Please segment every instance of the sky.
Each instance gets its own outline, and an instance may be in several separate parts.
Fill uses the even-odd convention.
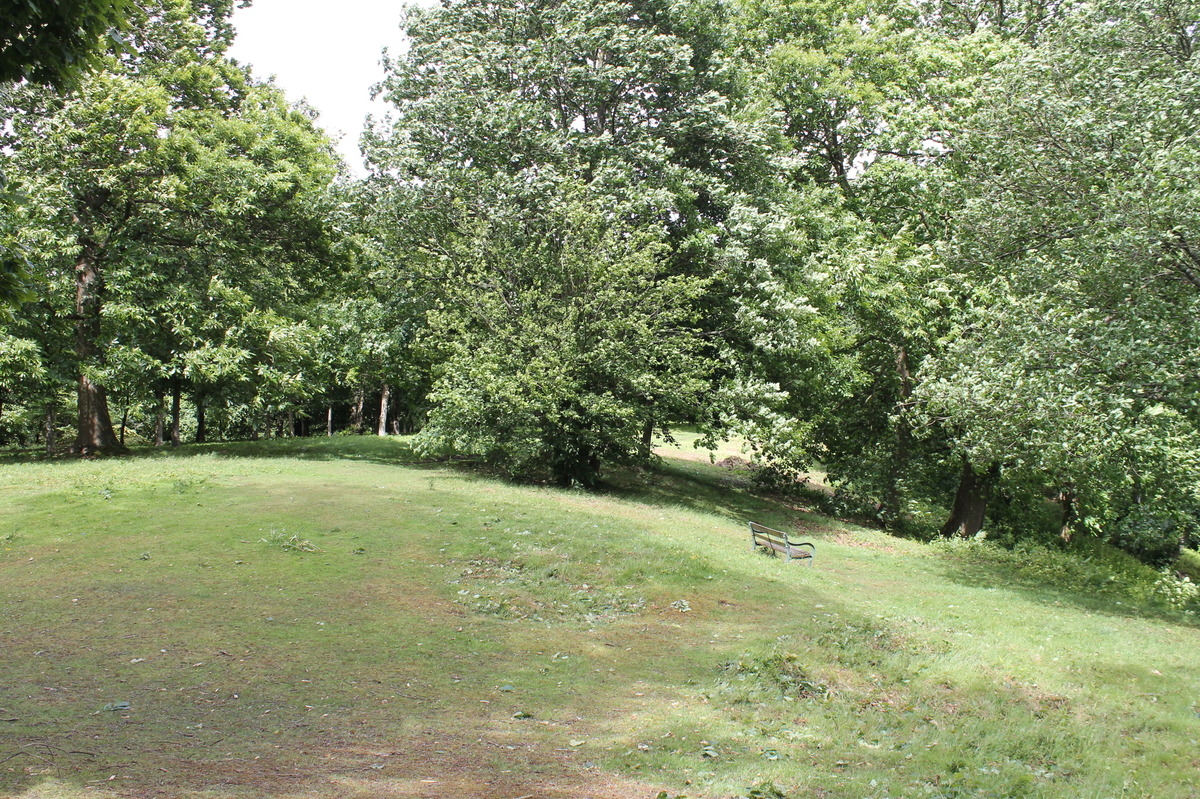
[[[262,78],[273,76],[291,101],[304,99],[321,113],[318,122],[331,134],[354,175],[365,174],[357,144],[367,113],[382,117],[387,105],[370,99],[370,87],[383,77],[380,56],[385,45],[394,54],[403,51],[404,37],[398,26],[403,0],[277,0],[255,0],[249,8],[235,10],[233,20],[238,32],[230,54],[242,63],[252,65],[255,76]]]

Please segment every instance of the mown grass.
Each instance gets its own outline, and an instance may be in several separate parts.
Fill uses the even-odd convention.
[[[1200,762],[1198,631],[1193,621],[1117,595],[1094,594],[1047,582],[970,548],[931,549],[755,496],[745,475],[686,449],[669,450],[662,468],[615,476],[600,494],[508,485],[451,465],[418,463],[400,440],[334,438],[160,451],[118,461],[8,463],[0,471],[0,795],[31,797],[647,796],[1019,797],[1194,796]],[[813,569],[751,553],[745,520],[804,529],[819,549]]]

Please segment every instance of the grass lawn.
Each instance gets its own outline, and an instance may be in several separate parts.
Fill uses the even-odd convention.
[[[684,448],[665,448],[663,468],[619,475],[601,494],[514,486],[448,466],[415,462],[402,439],[334,439],[186,448],[103,462],[10,462],[0,465],[0,795],[10,797],[476,797],[492,799],[687,797],[1191,797],[1200,794],[1200,630],[1194,622],[1026,581],[958,553],[896,539],[754,496],[743,474]],[[751,552],[745,521],[800,529],[818,546],[814,567],[789,564]]]

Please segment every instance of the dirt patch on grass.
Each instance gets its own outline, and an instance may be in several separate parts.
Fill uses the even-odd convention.
[[[56,753],[48,748],[17,791],[3,794],[14,799],[37,799],[41,797],[106,796],[145,799],[183,799],[204,795],[266,797],[282,799],[352,799],[382,797],[434,799],[495,799],[525,797],[532,799],[624,799],[655,796],[657,787],[623,778],[598,768],[576,750],[553,749],[533,741],[499,740],[489,736],[455,737],[430,729],[373,746],[331,739],[299,750],[280,751],[278,756],[243,756],[213,751],[210,758],[198,752],[155,758],[153,769],[140,768],[132,762],[148,760],[144,754],[129,753],[130,762],[111,764],[112,777],[79,784],[72,780],[70,764],[44,756]]]
[[[445,797],[572,799],[591,797],[598,799],[627,799],[657,793],[653,787],[613,775],[594,766],[575,751],[549,749],[544,745],[515,738],[499,740],[490,737],[454,738],[432,730],[385,750],[351,749],[345,752],[346,758],[358,761],[359,765],[331,776],[329,784],[339,789],[335,796],[427,797],[431,799]]]
[[[903,550],[892,544],[873,537],[868,538],[848,531],[839,531],[829,539],[833,542],[842,545],[884,552],[890,554],[900,554]]]
[[[716,462],[716,466],[733,471],[748,472],[752,471],[756,466],[744,458],[736,456],[730,456]]]

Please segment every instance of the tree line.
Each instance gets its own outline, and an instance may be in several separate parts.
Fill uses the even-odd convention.
[[[27,33],[22,68],[0,59],[4,111],[0,241],[11,308],[0,330],[0,434],[6,443],[91,454],[121,452],[127,445],[344,431],[413,432],[423,452],[468,454],[515,478],[595,486],[608,466],[649,462],[655,434],[685,420],[714,438],[737,434],[754,446],[760,479],[790,488],[816,467],[826,472],[837,503],[895,530],[1010,539],[1098,534],[1158,564],[1196,535],[1200,483],[1200,75],[1193,52],[1200,30],[1200,5],[1192,0],[848,0],[457,0],[402,12],[408,50],[386,58],[378,91],[393,108],[362,135],[370,176],[352,180],[305,109],[228,57],[230,3],[154,0],[99,19],[88,59],[53,57],[35,69]],[[57,64],[83,64],[60,80]]]

